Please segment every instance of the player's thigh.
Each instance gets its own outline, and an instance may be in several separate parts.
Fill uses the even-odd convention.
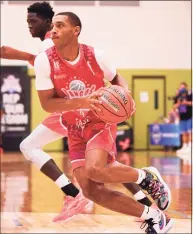
[[[191,118],[187,120],[187,132],[191,132],[192,128],[192,118]]]
[[[86,172],[91,168],[103,168],[107,166],[108,162],[109,153],[106,151],[102,149],[91,149],[88,151],[86,151],[85,158],[85,166]]]
[[[108,163],[112,162],[115,160],[116,150],[116,144],[114,135],[116,134],[116,128],[113,126],[111,126],[103,128],[100,132],[99,128],[99,132],[92,136],[92,138],[87,142],[85,156],[86,160],[85,162],[86,170],[87,170],[92,167],[97,168],[101,168],[106,167]]]
[[[29,143],[42,147],[50,143],[59,139],[63,138],[64,137],[60,134],[48,128],[42,124],[41,124],[39,125],[38,125],[24,141],[27,141]]]
[[[186,121],[185,120],[181,120],[180,123],[180,133],[182,134],[186,133]]]

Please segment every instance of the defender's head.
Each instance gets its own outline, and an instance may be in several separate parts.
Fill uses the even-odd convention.
[[[52,19],[54,15],[54,13],[53,9],[48,2],[36,2],[28,7],[27,10],[27,21],[30,32],[32,36],[33,37],[44,38],[45,34],[52,29]]]

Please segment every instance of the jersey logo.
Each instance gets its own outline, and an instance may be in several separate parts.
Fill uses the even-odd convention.
[[[54,63],[54,69],[56,70],[60,70],[59,61],[53,61]]]

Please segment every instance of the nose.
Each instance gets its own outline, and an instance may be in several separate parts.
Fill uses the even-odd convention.
[[[30,29],[34,28],[32,26],[32,24],[28,24],[28,28]]]
[[[58,30],[56,26],[53,26],[52,30],[51,30],[54,35],[56,35],[58,32]]]

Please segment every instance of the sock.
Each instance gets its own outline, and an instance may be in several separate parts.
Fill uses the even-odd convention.
[[[57,186],[58,185],[65,194],[70,196],[75,197],[78,195],[79,191],[68,179],[63,173],[55,182]]]
[[[149,199],[142,191],[138,191],[134,196],[135,199],[142,204],[148,206],[149,208],[152,204],[152,203]]]
[[[183,148],[185,148],[189,145],[187,143],[183,143],[182,149]]]
[[[191,148],[192,144],[191,140],[188,144],[188,147]]]
[[[151,218],[155,218],[158,214],[159,211],[150,207],[146,206],[144,206],[144,210],[140,218],[146,220],[147,220]]]
[[[61,189],[66,195],[70,196],[75,197],[79,194],[79,190],[71,183],[67,185],[61,188]]]
[[[144,170],[140,169],[136,169],[138,170],[138,178],[136,182],[138,184],[139,184],[146,178],[146,174]]]

